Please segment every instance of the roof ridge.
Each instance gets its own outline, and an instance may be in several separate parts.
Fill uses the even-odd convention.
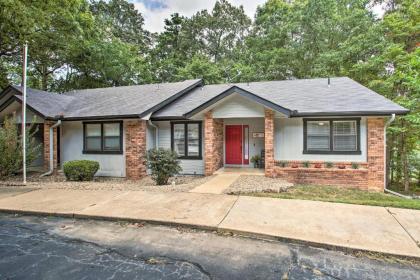
[[[176,84],[185,83],[192,82],[190,83],[195,83],[203,79],[189,79],[187,80],[186,80],[175,82],[154,83],[143,84],[131,85],[121,86],[113,87],[115,86],[106,87],[90,88],[73,90],[69,91],[63,92],[63,94],[68,95],[72,95],[73,93],[86,91],[93,90],[101,90],[106,89],[119,88],[119,89],[123,88],[136,87],[146,86],[150,86],[157,85],[155,86],[163,85]]]

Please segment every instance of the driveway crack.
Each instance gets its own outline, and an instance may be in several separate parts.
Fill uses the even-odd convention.
[[[411,239],[416,245],[419,249],[420,247],[420,245],[410,233],[399,221],[395,216],[394,213],[393,213],[388,209],[390,208],[386,208],[387,212],[394,218],[397,223],[401,226]]]
[[[233,208],[239,199],[239,195],[237,196],[236,197],[236,198],[234,202],[229,209],[223,218],[218,224],[216,227],[217,228],[221,227],[220,226],[226,218],[230,213]]]

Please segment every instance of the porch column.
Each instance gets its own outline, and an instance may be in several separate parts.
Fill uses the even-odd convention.
[[[368,189],[373,190],[378,190],[383,191],[384,189],[385,160],[384,155],[384,118],[368,118],[367,121],[367,151],[368,173]]]
[[[43,125],[43,137],[44,137],[43,141],[44,151],[43,150],[44,166],[45,170],[49,170],[50,166],[50,127],[55,124],[55,122],[49,121],[45,121]],[[57,161],[57,128],[53,128],[53,170],[56,171],[58,166]]]
[[[126,168],[126,179],[136,180],[146,176],[146,167],[144,162],[144,158],[146,151],[146,120],[133,120],[125,122],[125,146]]]
[[[213,113],[211,110],[205,113],[204,124],[204,157],[205,171],[205,175],[208,176],[212,175],[215,171],[223,166],[223,120],[217,120],[213,118]]]
[[[265,109],[265,176],[270,177],[274,176],[273,175],[274,167],[274,114],[273,110]]]

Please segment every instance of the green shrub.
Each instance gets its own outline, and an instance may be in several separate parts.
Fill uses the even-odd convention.
[[[14,116],[10,118],[6,117],[2,125],[0,123],[0,178],[12,175],[18,172],[22,169],[23,165],[22,140],[21,134],[19,132],[20,126],[16,126],[16,119]],[[26,130],[26,165],[28,166],[40,155],[41,145],[36,143],[36,140],[34,136],[38,129],[33,122]]]
[[[66,162],[63,166],[63,169],[66,179],[72,181],[91,181],[96,173],[99,169],[99,163],[95,161],[87,160],[73,160],[75,161],[70,161]]]
[[[310,167],[310,162],[309,161],[305,161],[302,163],[303,167],[308,168]]]
[[[331,162],[325,162],[325,166],[328,168],[331,168],[335,165]]]
[[[351,162],[352,169],[359,169],[359,164],[355,162],[353,162],[352,164]]]
[[[151,178],[155,181],[157,185],[166,185],[170,177],[180,173],[178,172],[183,171],[179,164],[179,162],[177,154],[171,150],[167,149],[160,148],[158,149],[152,149],[147,152],[146,162],[147,166],[151,171]]]

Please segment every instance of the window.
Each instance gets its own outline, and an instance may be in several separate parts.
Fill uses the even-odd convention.
[[[201,122],[171,122],[171,142],[172,150],[176,152],[180,158],[189,159],[202,159],[201,145],[202,147],[202,135]]]
[[[309,154],[360,154],[360,118],[356,119],[304,119],[304,153]]]
[[[84,148],[83,153],[95,153],[99,154],[101,153],[118,154],[122,154],[122,121],[116,122],[88,122],[84,123]]]

